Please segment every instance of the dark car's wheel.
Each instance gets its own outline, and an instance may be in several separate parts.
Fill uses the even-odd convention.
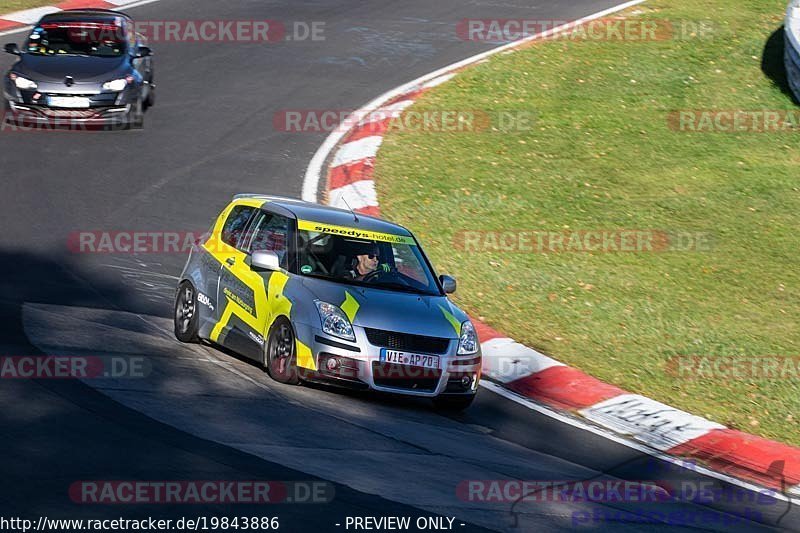
[[[151,81],[148,87],[148,95],[144,102],[146,110],[154,106],[156,99],[156,91],[155,86]]]
[[[174,331],[176,338],[182,342],[189,343],[197,342],[199,340],[198,331],[197,294],[192,284],[187,281],[183,281],[179,286],[176,296],[174,318]]]
[[[437,410],[455,412],[467,409],[474,401],[475,395],[470,395],[468,396],[440,396],[433,399],[434,406]]]
[[[127,125],[129,129],[142,129],[144,125],[144,114],[143,103],[141,99],[139,99],[132,105],[130,110],[127,115]]]
[[[297,367],[295,338],[291,323],[286,319],[282,317],[277,319],[270,330],[266,344],[265,365],[270,376],[276,381],[287,384],[298,384],[300,380]]]

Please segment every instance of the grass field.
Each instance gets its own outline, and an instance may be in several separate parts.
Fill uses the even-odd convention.
[[[426,95],[408,111],[440,110],[535,111],[534,128],[517,132],[446,133],[416,130],[392,131],[382,147],[376,167],[377,187],[385,216],[415,229],[439,271],[459,278],[458,303],[513,338],[602,379],[738,429],[800,445],[800,381],[797,370],[783,366],[780,375],[727,378],[720,372],[691,377],[670,371],[673,357],[694,356],[707,363],[713,357],[800,356],[800,179],[800,130],[756,133],[686,132],[670,127],[668,117],[677,110],[797,110],[786,91],[782,63],[784,1],[655,0],[628,11],[626,15],[688,28],[699,20],[712,31],[655,41],[557,40],[540,43],[475,66]],[[629,229],[709,235],[710,245],[697,250],[629,253],[465,250],[456,245],[465,230],[523,230],[559,232]]]

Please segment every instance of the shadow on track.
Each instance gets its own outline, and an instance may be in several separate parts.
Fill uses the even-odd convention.
[[[40,516],[69,519],[110,518],[142,519],[149,517],[169,519],[221,516],[280,516],[280,525],[290,530],[332,531],[347,516],[432,516],[425,511],[333,484],[334,499],[331,503],[266,505],[245,503],[229,504],[151,504],[105,505],[74,502],[68,491],[74,482],[98,480],[200,481],[204,480],[319,481],[319,479],[220,444],[204,440],[154,420],[107,397],[77,379],[0,379],[0,440],[4,443],[4,484],[0,490],[5,516],[20,516],[35,520]],[[4,326],[0,356],[33,356],[46,355],[26,338],[22,307],[31,304],[94,309],[100,311],[119,312],[136,306],[134,295],[119,286],[98,281],[65,256],[44,257],[6,250],[0,253],[0,318]],[[131,346],[130,351],[146,353],[146,347]],[[148,378],[168,381],[169,376],[153,375]],[[85,333],[74,328],[75,337]],[[469,526],[463,530],[478,530]]]

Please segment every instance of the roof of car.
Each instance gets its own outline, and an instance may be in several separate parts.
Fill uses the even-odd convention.
[[[118,11],[103,9],[75,9],[61,11],[45,15],[40,19],[40,23],[67,22],[104,22],[113,21],[114,18],[121,17],[130,20],[130,16],[124,13]]]
[[[357,213],[358,222],[351,211],[286,197],[256,194],[241,194],[235,196],[235,199],[248,198],[264,199],[271,205],[277,205],[293,213],[298,219],[352,228],[356,228],[383,233],[406,236],[412,236],[411,232],[402,226],[377,218]]]

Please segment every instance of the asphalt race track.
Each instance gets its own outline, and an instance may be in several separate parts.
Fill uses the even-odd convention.
[[[283,531],[344,531],[347,516],[455,516],[455,530],[556,531],[574,528],[643,531],[675,529],[674,525],[575,519],[626,509],[627,503],[467,502],[455,492],[464,480],[584,480],[607,474],[633,480],[656,479],[652,460],[631,449],[534,412],[484,389],[467,413],[449,418],[435,413],[427,402],[350,394],[309,387],[286,387],[273,382],[261,369],[211,347],[180,345],[171,334],[172,299],[185,254],[77,254],[68,249],[69,236],[79,231],[203,231],[234,193],[258,191],[299,197],[305,168],[326,133],[285,133],[273,128],[274,113],[292,109],[352,110],[397,85],[489,48],[489,44],[460,41],[454,27],[462,18],[574,19],[614,5],[614,1],[515,0],[511,1],[409,0],[402,1],[324,0],[165,0],[127,10],[136,18],[146,20],[267,20],[324,22],[324,42],[239,43],[154,42],[158,102],[146,115],[145,130],[109,133],[2,131],[0,137],[2,231],[0,235],[0,309],[2,354],[122,355],[146,358],[150,372],[145,379],[51,380],[1,380],[0,392],[3,516],[70,518],[241,516],[279,516]],[[329,504],[236,505],[98,505],[73,503],[68,494],[69,485],[81,480],[321,480],[334,484],[335,498]],[[750,531],[769,528],[750,523],[687,526],[679,529]],[[648,506],[655,511],[703,512],[700,505],[669,502]],[[772,524],[788,510],[784,501],[761,510]],[[702,479],[702,475],[674,468],[667,476],[675,480]],[[783,528],[800,529],[792,513],[780,522]],[[22,41],[24,33],[3,37],[3,42]],[[0,66],[5,71],[14,58],[4,54]]]

